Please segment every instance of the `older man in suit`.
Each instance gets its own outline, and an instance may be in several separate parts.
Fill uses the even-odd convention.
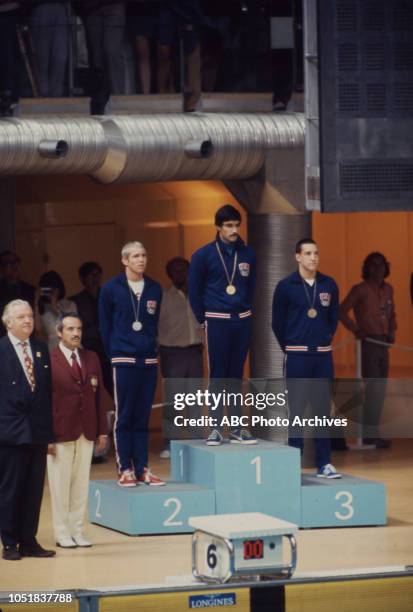
[[[36,539],[43,492],[48,442],[53,441],[51,403],[50,367],[48,350],[46,345],[31,339],[34,325],[33,312],[28,302],[18,299],[7,304],[2,315],[2,321],[7,330],[7,335],[0,339],[0,527],[4,560],[18,560],[24,557],[52,557],[56,551],[43,549]]]
[[[98,357],[94,352],[80,348],[82,335],[82,322],[76,313],[66,313],[59,318],[56,328],[60,343],[51,353],[53,405],[53,426],[56,443],[49,446],[48,465],[48,474],[52,506],[53,524],[57,545],[63,548],[90,547],[92,543],[85,537],[84,528],[90,469],[94,443],[97,438],[98,450],[106,445],[107,431],[106,413],[100,401],[102,382],[102,375]]]

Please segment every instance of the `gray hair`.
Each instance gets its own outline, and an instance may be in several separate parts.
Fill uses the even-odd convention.
[[[128,258],[131,253],[135,250],[141,248],[145,250],[146,253],[146,249],[142,243],[137,241],[130,241],[125,244],[122,248],[121,253],[122,258]]]
[[[63,312],[58,316],[55,327],[56,332],[62,332],[64,325],[64,320],[69,317],[75,318],[79,320],[82,324],[82,320],[81,318],[77,312]]]
[[[3,325],[7,328],[9,321],[13,318],[12,315],[11,311],[16,307],[20,306],[24,306],[29,307],[31,311],[32,309],[30,303],[24,300],[19,299],[15,299],[8,303],[5,307],[2,314],[2,319]]]

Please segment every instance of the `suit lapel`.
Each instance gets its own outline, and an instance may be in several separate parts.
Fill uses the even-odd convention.
[[[82,380],[83,385],[84,384],[85,384],[87,380],[87,363],[83,349],[78,349],[81,366]]]
[[[22,365],[14,347],[8,336],[6,336],[5,350],[6,352],[6,363],[10,363],[11,370],[22,377],[24,382],[28,390],[30,387],[26,373]]]
[[[34,372],[35,381],[36,387],[39,382],[42,376],[42,366],[43,364],[42,353],[41,351],[34,341],[30,340],[30,345],[32,353]]]
[[[60,348],[61,347],[58,347],[57,354],[57,358],[62,367],[69,371],[71,376],[77,384],[78,380],[74,371]],[[82,372],[82,382],[84,378],[84,373],[82,357],[81,360],[80,358],[82,366],[81,370]]]

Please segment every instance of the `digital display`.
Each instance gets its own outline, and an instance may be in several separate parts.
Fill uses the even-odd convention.
[[[244,552],[244,560],[258,559],[262,559],[264,556],[264,544],[262,539],[255,540],[246,540],[243,542]]]

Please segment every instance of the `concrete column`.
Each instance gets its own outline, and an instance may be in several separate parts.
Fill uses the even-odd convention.
[[[291,273],[297,268],[294,256],[296,242],[305,237],[311,237],[311,217],[309,213],[295,215],[275,214],[264,214],[260,215],[248,214],[248,242],[254,249],[257,259],[257,285],[255,291],[253,333],[250,357],[251,378],[281,378],[283,374],[283,362],[284,356],[277,343],[271,329],[272,309],[272,300],[275,287],[279,280]]]

